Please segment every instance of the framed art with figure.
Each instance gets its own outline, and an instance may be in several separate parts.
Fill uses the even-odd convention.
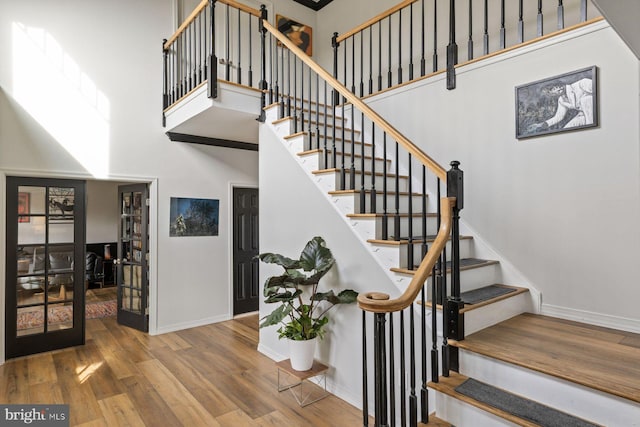
[[[18,192],[18,223],[26,223],[30,222],[30,217],[22,215],[30,215],[30,193],[26,192]]]
[[[298,47],[309,56],[312,56],[312,29],[310,26],[302,24],[284,16],[277,14],[276,17],[277,29],[296,45]]]
[[[597,81],[597,66],[586,68],[519,86],[515,88],[516,108],[516,138],[520,139],[561,132],[594,127],[598,126]]]

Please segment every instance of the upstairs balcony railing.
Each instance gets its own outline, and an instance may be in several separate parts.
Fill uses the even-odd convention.
[[[334,33],[332,44],[334,51],[334,75],[355,94],[366,96],[433,73],[447,71],[447,88],[455,88],[455,66],[459,64],[459,56],[469,61],[586,22],[589,17],[588,0],[539,0],[535,1],[513,0],[406,0],[343,34]]]

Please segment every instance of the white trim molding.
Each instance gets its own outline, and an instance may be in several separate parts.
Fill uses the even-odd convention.
[[[636,333],[640,333],[640,319],[635,319],[627,318],[606,314],[548,304],[543,303],[541,307],[541,312],[540,314],[594,325]]]

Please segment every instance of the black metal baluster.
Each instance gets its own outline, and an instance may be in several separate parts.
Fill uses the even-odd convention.
[[[396,407],[395,384],[395,356],[394,333],[394,326],[393,317],[394,313],[390,311],[389,316],[389,388],[390,394],[389,398],[390,416],[390,427],[395,427],[396,423]]]
[[[472,32],[473,34],[473,19],[472,0],[468,0],[469,14],[469,28],[468,45],[467,50],[468,54],[467,56],[468,60],[472,60],[474,56],[474,46]]]
[[[557,13],[558,26],[558,30],[564,29],[564,11],[563,0],[559,0],[558,2]]]
[[[505,0],[501,0],[501,17],[500,38],[500,49],[505,49],[506,45],[506,40],[505,19]]]
[[[421,0],[421,48],[420,75],[423,76],[426,74],[425,44],[426,42],[425,38],[426,34],[425,29],[425,11],[424,0]]]
[[[388,196],[388,188],[387,157],[388,159],[387,150],[387,136],[386,131],[383,131],[383,163],[386,167],[383,167],[383,197],[382,199],[383,203],[382,226],[382,239],[387,241],[388,237],[388,204],[387,200]]]
[[[522,43],[524,40],[524,32],[523,11],[523,0],[519,0],[519,10],[518,31],[518,43]]]
[[[300,99],[301,103],[300,108],[300,121],[301,125],[299,130],[304,133],[305,131],[305,117],[304,94],[304,64],[301,60],[301,69],[300,74],[301,76],[300,81],[301,89],[300,93],[301,95]],[[307,119],[309,129],[311,122],[309,113],[309,119]],[[309,146],[311,145],[311,141],[309,141]],[[296,58],[298,58],[297,56],[296,54]],[[297,62],[294,63],[297,64]],[[297,100],[296,103],[297,106]]]
[[[343,70],[343,74],[344,86],[348,88],[347,77],[347,52],[348,44],[346,40],[345,39],[345,43],[343,53],[344,59]],[[343,105],[346,101],[346,97],[342,97],[343,101],[342,100]]]
[[[248,56],[249,60],[248,77],[248,86],[253,87],[253,82],[252,59],[253,54],[252,43],[252,37],[251,26],[252,14],[248,13],[248,26],[249,30],[248,35],[249,44],[248,49],[249,54]],[[270,60],[269,58],[270,80],[269,86],[270,88],[270,104],[274,103],[273,82],[274,84],[273,73],[273,69],[274,65],[273,58],[273,36],[270,32],[269,37],[269,50]],[[277,101],[277,94],[275,98]],[[277,60],[276,63],[277,66]]]
[[[421,257],[421,261],[425,257],[428,249],[427,238],[428,238],[427,229],[427,198],[426,175],[427,174],[425,164],[422,167],[422,193],[421,197],[422,203],[422,219],[421,228],[422,236]]]
[[[415,342],[415,317],[413,304],[409,306],[410,320],[410,331],[409,335],[410,341],[410,386],[409,409],[409,425],[412,427],[417,427],[417,407],[416,384],[416,365]]]
[[[238,50],[237,73],[237,82],[238,84],[242,84],[241,64],[242,58],[242,54],[241,45],[242,47],[241,38],[241,11],[242,10],[238,9],[238,22],[237,20],[238,28],[238,40],[237,42],[238,46]]]
[[[406,361],[405,338],[405,325],[404,314],[405,310],[400,310],[400,327],[399,331],[400,335],[400,357],[401,361],[400,376],[401,374],[400,389],[401,393],[400,400],[400,420],[403,427],[407,425],[407,410],[406,405],[407,401],[406,394]],[[411,310],[410,306],[409,310]]]
[[[581,0],[580,3],[580,22],[585,22],[587,19],[587,1],[585,0]]]
[[[203,11],[197,16],[198,34],[197,40],[198,44],[197,50],[198,54],[198,84],[202,83],[203,70],[202,67],[202,52],[203,54],[202,45],[203,36],[202,33],[202,21]]]
[[[392,86],[392,45],[392,16],[389,16],[388,19],[388,68],[387,79],[388,81],[387,86],[388,88]]]
[[[360,142],[360,153],[361,181],[360,196],[359,200],[360,204],[360,213],[366,213],[366,192],[365,188],[366,184],[365,163],[365,147],[364,138],[361,137],[364,135],[365,122],[364,119],[364,113],[361,112],[361,130],[362,130]],[[375,176],[375,169],[372,169],[372,176]],[[373,201],[370,203],[375,204]],[[375,197],[372,194],[371,197]]]
[[[327,82],[325,79],[324,82],[324,130],[323,134],[324,138],[324,168],[328,168],[328,161],[327,140],[327,136],[328,106],[328,102],[327,97],[328,93],[327,88]],[[320,146],[320,135],[317,131],[316,137],[317,145]],[[331,167],[335,167],[332,164]]]
[[[368,373],[367,358],[368,350],[367,352],[366,315],[366,311],[362,311],[362,358],[363,362],[362,366],[363,380],[363,405],[362,409],[363,419],[363,426],[368,427],[369,423],[368,406]],[[326,105],[326,98],[325,103]]]
[[[217,98],[218,93],[217,88],[217,67],[218,59],[215,52],[216,41],[215,14],[215,4],[217,0],[209,0],[210,12],[210,36],[211,41],[208,62],[208,96],[210,98]]]
[[[453,211],[451,234],[451,250],[452,254],[451,267],[451,297],[447,302],[447,310],[451,316],[450,323],[451,323],[449,337],[459,340],[464,339],[464,325],[459,311],[465,306],[460,297],[461,290],[460,279],[460,261],[459,238],[459,213],[463,208],[464,204],[463,187],[463,172],[459,168],[460,161],[451,161],[451,168],[447,173],[447,197],[456,197],[456,202]]]
[[[350,154],[351,158],[350,171],[350,183],[349,190],[355,190],[356,183],[355,162],[355,130],[354,111],[355,107],[352,103],[351,108],[351,116],[350,120],[351,132],[351,147]],[[345,123],[343,120],[342,126],[345,127]],[[365,171],[362,171],[363,176]]]
[[[338,33],[334,32],[332,37],[333,57],[333,77],[338,80],[338,54],[339,42],[337,41]],[[338,105],[340,101],[339,102],[340,97],[338,91],[334,89],[332,91],[332,95],[333,99],[332,103],[334,107]]]
[[[538,0],[538,4],[537,23],[537,36],[540,37],[543,35],[543,21],[542,4],[542,0]]]
[[[395,209],[394,226],[394,240],[399,242],[401,235],[400,223],[399,202],[399,190],[400,186],[399,165],[399,145],[397,141],[395,141],[395,184],[394,205]],[[408,220],[410,225],[413,218],[409,217]]]
[[[165,49],[165,44],[167,43],[167,39],[162,39],[163,64],[163,90],[162,103],[163,107],[162,118],[162,126],[165,127],[166,125],[166,118],[164,110],[169,107],[169,91],[168,89],[169,85],[169,81],[168,56],[168,49]]]
[[[281,79],[281,93],[279,111],[279,118],[285,117],[285,85],[286,81],[284,61],[285,54],[283,46],[278,50],[280,57],[280,70],[282,78]],[[277,48],[277,42],[276,44],[276,50]],[[276,60],[277,62],[277,57]]]
[[[225,54],[226,56],[226,68],[225,79],[230,82],[230,70],[231,66],[230,59],[230,39],[231,35],[230,24],[230,8],[228,4],[226,6],[225,24],[226,22],[226,50]]]
[[[344,110],[345,106],[344,103],[340,109],[341,111],[341,158],[340,181],[340,190],[346,190],[346,169],[345,158],[346,145],[345,127],[346,129],[345,122],[345,114]],[[346,52],[346,45],[345,50]]]
[[[193,75],[191,71],[191,65],[193,61],[192,56],[192,41],[191,24],[184,30],[183,34],[185,35],[185,59],[185,67],[187,87],[187,93],[193,89]]]
[[[260,72],[261,72],[259,85],[261,92],[261,108],[258,120],[263,123],[265,120],[266,94],[267,85],[266,78],[266,39],[265,39],[267,30],[263,22],[267,20],[267,11],[265,5],[261,5],[260,10],[261,15],[259,21],[260,43],[260,53],[261,63]]]
[[[408,227],[408,244],[407,248],[408,268],[409,270],[413,270],[415,265],[414,260],[414,251],[413,220],[413,203],[412,180],[412,156],[409,152],[408,157],[408,215],[410,219]]]
[[[377,195],[375,182],[376,178],[376,161],[375,128],[375,124],[376,123],[372,122],[371,141],[371,169],[372,175],[371,173],[370,206],[370,212],[374,214],[377,212]],[[365,150],[365,145],[363,139],[362,148],[363,157],[364,156]],[[383,168],[387,166],[384,164]]]
[[[426,284],[422,286],[421,295],[421,381],[422,379],[420,394],[421,399],[420,412],[420,416],[421,422],[427,424],[429,421],[429,413],[428,415],[429,403],[427,385],[427,339],[426,308]],[[435,311],[432,312],[435,318]],[[434,280],[432,275],[432,281]]]
[[[351,36],[351,42],[352,40],[351,47],[352,52],[351,65],[352,63],[351,70],[351,91],[354,95],[356,93],[355,80],[355,34]]]
[[[409,81],[413,80],[413,71],[414,67],[413,60],[413,4],[414,3],[410,4],[410,26],[409,24],[410,32],[410,36],[409,34],[410,39],[409,50],[410,58],[408,74],[408,79]]]
[[[288,88],[287,95],[287,111],[286,115],[291,118],[291,104],[292,90],[291,85],[292,87],[291,70],[291,52],[288,48],[287,51],[287,90]]]
[[[298,102],[297,93],[298,86],[297,75],[297,71],[298,57],[294,54],[293,61],[293,96],[292,101],[293,105],[292,110],[293,108],[293,113],[294,133],[298,133],[298,106],[297,108]]]
[[[483,50],[484,55],[487,55],[489,52],[489,45],[488,24],[488,0],[484,0],[484,26],[483,45],[484,49]]]
[[[365,96],[364,95],[364,52],[364,33],[365,32],[361,31],[359,32],[360,38],[360,68],[360,88],[359,92],[361,97]]]
[[[372,51],[373,53],[372,27],[374,26],[369,26],[369,89],[368,93],[372,95],[373,89],[373,75],[372,77],[373,69],[373,56]]]
[[[316,121],[315,134],[319,136],[320,118],[320,85],[319,76],[316,72]],[[318,138],[315,145],[316,149],[320,149],[319,139]],[[309,90],[309,95],[311,99],[311,81],[310,81]],[[326,112],[325,110],[324,122],[326,126]],[[309,138],[311,139],[313,136],[310,131]],[[310,75],[310,80],[311,80],[311,74]],[[311,69],[310,72],[311,73]]]
[[[308,136],[310,148],[313,149],[312,136],[313,138],[312,127],[312,122],[313,124],[312,115],[313,110],[312,103],[312,70],[309,66],[308,69],[308,106],[309,112],[308,116],[309,120],[308,131]],[[315,121],[316,127],[316,131],[320,118],[316,111],[316,117]],[[315,105],[318,106],[318,103]]]
[[[186,52],[186,37],[184,32],[179,36],[180,44],[180,55],[181,59],[180,68],[180,77],[181,83],[180,88],[180,97],[184,96],[188,90],[187,71],[187,67],[186,63],[187,59]]]
[[[375,398],[376,403],[375,412],[375,420],[376,426],[387,426],[387,409],[386,405],[387,387],[386,362],[386,344],[385,329],[386,317],[385,313],[374,313],[375,322],[374,339],[374,354]]]
[[[382,91],[382,21],[378,21],[378,35],[379,33],[378,42],[379,51],[378,60],[378,91]]]
[[[455,65],[458,63],[458,48],[455,41],[456,37],[456,33],[455,28],[456,24],[455,19],[455,0],[450,0],[449,27],[449,43],[447,47],[447,89],[450,90],[455,89],[456,85]]]
[[[274,94],[275,102],[278,103],[280,102],[279,76],[278,57],[278,50],[277,41],[274,47],[275,51],[275,61],[273,61],[274,72],[275,76],[274,85]],[[272,34],[270,34],[270,40],[273,41],[273,37],[274,38]]]
[[[399,21],[398,26],[398,84],[402,83],[403,74],[402,67],[402,8],[398,12]],[[390,23],[391,21],[391,15],[390,18]]]
[[[437,1],[433,1],[434,9],[433,32],[433,53],[432,58],[433,72],[438,71],[438,67],[437,38]]]

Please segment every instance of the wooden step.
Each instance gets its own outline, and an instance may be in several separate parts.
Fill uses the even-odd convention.
[[[379,245],[396,246],[404,246],[409,244],[408,238],[402,238],[399,240],[395,240],[392,238],[386,240],[380,239],[368,239],[367,242],[373,244]],[[421,244],[425,241],[428,243],[432,243],[436,237],[435,235],[426,236],[426,240],[423,240],[422,236],[417,236],[412,239],[412,244]],[[468,240],[473,238],[472,236],[462,235],[460,237],[461,240]]]
[[[312,172],[315,175],[331,173],[339,173],[341,169],[337,168],[330,168],[326,169],[316,170]],[[386,176],[388,178],[396,178],[396,174],[387,173]],[[408,175],[398,175],[398,179],[408,179]],[[376,172],[375,175],[381,177],[385,175],[381,172]],[[372,174],[370,171],[364,171],[365,175],[371,176]],[[362,172],[357,170],[354,172],[358,175]],[[347,169],[346,173],[349,174],[349,172]]]
[[[420,422],[419,421],[418,426],[423,427],[454,427],[449,423],[439,418],[434,414],[436,413],[433,413],[429,415],[428,424],[427,424]]]
[[[307,131],[300,131],[283,137],[287,140],[302,136],[308,136],[309,132]],[[319,136],[320,139],[328,139],[333,140],[332,136],[330,135],[326,137],[322,133]],[[336,134],[335,141],[343,142],[340,135]],[[364,144],[360,141],[356,140],[352,142],[357,146]],[[364,142],[365,147],[370,147],[374,146],[370,143]],[[352,141],[348,139],[345,139],[345,145],[350,144]],[[315,132],[311,132],[311,136],[315,138],[316,135]],[[331,152],[331,148],[328,148],[328,151]],[[275,120],[274,123],[275,125]]]
[[[335,129],[337,130],[336,134],[342,135],[343,129],[345,133],[347,132],[353,132],[354,135],[358,135],[362,132],[360,130],[343,127],[337,124],[336,123]],[[294,120],[294,116],[285,116],[285,117],[272,121],[272,124],[275,125],[291,120],[292,121]],[[333,125],[331,123],[327,123],[327,128],[333,128]],[[306,119],[302,122],[308,124],[310,120]],[[320,124],[313,120],[312,119],[311,124]],[[321,123],[320,128],[324,128],[325,123]],[[300,117],[295,117],[296,120]]]
[[[461,271],[484,267],[486,266],[498,264],[499,262],[495,260],[486,260],[474,258],[464,258],[460,260],[460,269]],[[403,268],[395,268],[395,267],[390,270],[401,274],[414,275],[417,270],[417,268],[411,270]],[[450,267],[447,268],[447,273],[451,272],[450,271]],[[450,260],[446,263],[450,266]]]
[[[631,333],[567,320],[525,313],[470,335],[460,342],[449,342],[454,346],[508,363],[558,378],[634,402],[640,404],[640,370],[638,366],[640,359],[640,334]]]
[[[504,300],[509,298],[514,297],[523,293],[529,292],[528,288],[519,287],[500,284],[495,284],[492,286],[498,286],[513,289],[513,292],[505,294],[483,301],[479,302],[475,304],[465,304],[463,308],[460,311],[460,313],[464,313]],[[432,306],[432,301],[430,300],[426,302],[425,306],[431,308]],[[436,310],[442,310],[442,305],[437,303]]]
[[[315,154],[323,154],[325,149],[311,149],[313,150],[308,150],[297,153],[298,156],[303,156]],[[358,153],[354,153],[354,158],[358,159],[362,159],[362,155]],[[370,162],[373,158],[372,156],[366,155],[364,157],[366,161]],[[326,149],[327,153],[329,157],[332,157],[332,149]],[[383,163],[384,159],[380,157],[375,157],[375,160]],[[339,151],[336,151],[336,157],[340,158],[343,153]],[[351,157],[351,153],[344,153],[345,157]],[[391,164],[391,160],[387,158],[386,162],[390,165]],[[354,190],[343,190],[346,191],[356,191]]]
[[[539,424],[533,422],[510,413],[473,398],[457,392],[455,388],[463,384],[468,378],[455,372],[450,372],[449,377],[440,377],[438,383],[429,382],[427,387],[480,409],[520,426],[527,427],[539,427]]]

